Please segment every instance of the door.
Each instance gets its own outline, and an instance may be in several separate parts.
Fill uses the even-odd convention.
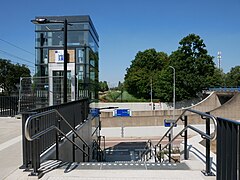
[[[63,97],[64,81],[63,74],[64,76],[63,66],[60,64],[53,64],[49,65],[49,87],[50,91],[49,92],[49,105],[55,105],[63,103]],[[75,99],[75,76],[76,78],[75,74],[74,76],[75,70],[74,66],[71,65],[74,63],[70,63],[68,64],[67,79],[67,100],[68,102],[76,100]]]

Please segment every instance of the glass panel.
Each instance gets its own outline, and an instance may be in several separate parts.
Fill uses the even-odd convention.
[[[36,70],[36,76],[39,76],[37,77],[42,76],[48,76],[48,66],[46,65],[37,65]]]
[[[63,32],[48,32],[48,46],[53,46],[51,45],[56,46],[63,46],[63,42],[64,38],[63,36],[64,36]]]
[[[63,102],[63,95],[64,84],[63,80],[64,82],[63,74],[64,76],[64,71],[53,71],[53,102],[54,106],[55,104],[59,104]],[[67,92],[68,100],[72,97],[70,97],[71,95],[71,71],[67,71]]]
[[[68,34],[68,45],[79,45],[77,46],[82,45],[84,45],[86,43],[83,38],[84,34],[84,32],[78,31],[69,31]]]
[[[93,81],[95,80],[95,72],[90,72],[90,80]]]
[[[94,52],[97,52],[98,50],[98,46],[94,40],[90,33],[89,32],[89,37],[88,42],[89,40],[89,45]]]
[[[84,49],[78,49],[77,52],[77,58],[78,56],[77,62],[80,63],[84,63]]]
[[[63,23],[60,23],[56,24],[48,24],[36,25],[36,30],[39,31],[52,31],[61,30],[63,27],[64,26]]]
[[[88,30],[89,28],[89,23],[71,23],[71,26],[68,26],[68,30]]]
[[[90,66],[91,64],[94,68],[95,64],[95,61],[94,60],[90,60]]]
[[[42,48],[40,49],[35,50],[37,51],[36,54],[37,55],[36,60],[36,64],[47,64],[48,62],[48,50],[44,48],[45,49]]]
[[[83,82],[83,72],[78,72],[78,79],[82,81],[79,82]]]
[[[84,68],[83,69],[83,65],[80,65],[79,67],[79,71],[83,72]]]

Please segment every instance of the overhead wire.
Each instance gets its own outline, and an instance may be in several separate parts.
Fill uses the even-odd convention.
[[[25,62],[32,63],[30,64],[36,65],[34,63],[30,61],[25,59],[12,54],[0,49],[0,53],[2,53],[14,58],[21,60]],[[27,66],[35,68],[33,66],[29,65]]]
[[[25,52],[34,56],[35,56],[35,54],[18,46],[12,43],[1,38],[0,37],[0,41],[4,42],[12,46]]]
[[[35,71],[35,67],[34,67],[35,65],[34,63],[28,60],[15,55],[3,50],[0,50],[0,53],[7,55],[11,57],[16,58],[20,60],[34,65],[34,66],[32,66],[28,64],[26,64],[29,68],[33,70],[33,72]],[[0,37],[0,41],[1,41],[16,48],[21,50],[31,55],[35,56],[35,54],[18,46],[8,41],[1,38]],[[13,60],[10,60],[15,63],[20,63]]]

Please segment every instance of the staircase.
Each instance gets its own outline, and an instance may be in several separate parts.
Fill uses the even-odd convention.
[[[105,141],[102,149],[101,144],[101,138],[100,134],[101,126],[100,119],[96,117],[91,117],[86,120],[81,121],[76,127],[75,117],[71,126],[68,119],[66,118],[69,114],[67,109],[64,117],[59,110],[54,109],[29,116],[26,120],[24,132],[26,145],[28,145],[25,153],[24,160],[25,170],[32,170],[31,174],[33,178],[54,179],[117,179],[192,179],[211,179],[211,177],[205,177],[201,170],[190,167],[187,155],[188,143],[187,129],[190,129],[201,135],[201,137],[210,141],[215,138],[216,133],[210,136],[210,117],[216,127],[215,118],[211,115],[193,110],[185,110],[173,124],[170,128],[158,142],[154,144],[150,140],[146,141],[124,141],[120,140],[114,145],[105,148]],[[172,149],[173,141],[181,136],[184,137],[184,160],[179,163],[173,162]],[[206,133],[193,126],[188,124],[187,116],[184,116],[187,111],[191,113],[196,113],[200,115],[202,119],[206,120]],[[180,120],[184,122],[184,128],[171,139],[169,133],[176,123]],[[210,156],[206,151],[206,168],[205,175],[211,176],[210,161]],[[47,152],[54,150],[53,156],[49,156],[43,159],[41,153],[47,150],[51,144],[55,144]],[[48,144],[42,147],[42,143],[46,141],[48,132],[54,132],[52,136],[52,141]],[[38,122],[44,122],[47,116],[50,121],[55,123],[42,128],[38,125],[45,124]],[[65,130],[71,130],[70,133],[65,133],[60,129],[66,124]],[[32,151],[31,156],[28,155],[28,151]],[[168,137],[168,143],[163,139]],[[53,122],[52,117],[56,118]],[[94,124],[95,130],[92,129]],[[88,132],[87,137],[85,132]],[[168,158],[163,157],[168,156]]]
[[[215,177],[205,177],[199,169],[192,169],[184,160],[180,163],[158,162],[154,162],[155,158],[151,158],[147,161],[142,161],[141,155],[146,151],[145,147],[148,142],[121,142],[116,145],[106,148],[105,153],[105,162],[65,162],[54,160],[50,160],[42,163],[40,169],[44,174],[41,179],[45,180],[53,180],[57,179],[70,180],[80,179],[97,180],[95,179],[106,180],[115,179],[119,180],[136,179],[141,180],[148,179],[153,180],[160,179],[167,179],[171,180],[184,179],[198,180],[205,179],[215,179]]]

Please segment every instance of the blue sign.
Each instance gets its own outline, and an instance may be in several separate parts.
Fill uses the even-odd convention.
[[[164,119],[164,125],[165,127],[169,127],[173,124],[172,123],[176,122],[173,120]],[[175,124],[174,127],[177,127],[177,124]]]
[[[99,117],[100,111],[98,108],[94,108],[90,110],[91,115],[95,117]]]
[[[131,116],[131,112],[130,109],[116,109],[114,112],[114,116],[121,117],[130,117]]]

